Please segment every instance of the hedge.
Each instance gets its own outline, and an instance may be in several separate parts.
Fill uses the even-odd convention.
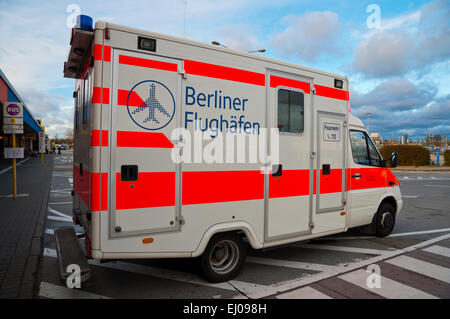
[[[380,152],[384,159],[390,159],[391,153],[395,151],[398,153],[398,166],[424,166],[430,164],[430,154],[427,148],[420,145],[386,145],[381,148]]]
[[[444,165],[446,166],[450,166],[450,150],[446,150],[445,152],[444,150],[444,161],[445,161]]]

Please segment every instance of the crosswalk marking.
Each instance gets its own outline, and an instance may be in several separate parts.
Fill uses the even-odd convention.
[[[423,275],[439,280],[443,281],[450,284],[450,269],[437,265],[414,258],[408,256],[402,255],[386,261],[388,263],[404,268]]]
[[[367,278],[371,273],[363,269],[361,269],[337,277],[353,284],[370,291],[383,297],[390,299],[436,299],[437,297],[422,291],[414,288],[395,281],[390,279],[386,277],[381,276],[381,288],[368,288],[367,283]]]
[[[445,247],[437,245],[433,245],[422,250],[424,251],[439,255],[444,256],[450,258],[450,248]]]
[[[296,247],[305,248],[328,250],[344,252],[349,252],[367,254],[378,255],[382,255],[389,252],[391,252],[394,250],[382,250],[363,248],[354,247],[340,246],[327,245],[307,244],[301,244],[296,246]]]
[[[111,298],[104,296],[88,292],[75,288],[71,289],[63,286],[56,285],[46,282],[41,282],[39,291],[39,295],[42,297],[54,299],[111,299]]]
[[[308,286],[306,287],[301,288],[276,296],[277,299],[334,299],[329,296],[311,287]]]
[[[322,264],[309,263],[303,262],[284,260],[278,259],[274,259],[258,257],[249,256],[246,258],[247,262],[260,264],[274,266],[291,268],[308,270],[319,271],[319,272],[326,271],[330,271],[336,269],[336,267]]]

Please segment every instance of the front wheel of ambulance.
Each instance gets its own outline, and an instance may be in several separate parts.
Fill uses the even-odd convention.
[[[240,236],[235,233],[220,233],[213,236],[210,240],[204,252],[201,257],[201,266],[202,272],[206,279],[211,282],[222,282],[230,280],[237,276],[241,270],[244,264],[246,255],[246,248]]]
[[[395,209],[391,204],[387,203],[380,204],[380,206],[375,216],[374,220],[375,232],[378,237],[385,237],[389,235],[393,231],[395,224]]]

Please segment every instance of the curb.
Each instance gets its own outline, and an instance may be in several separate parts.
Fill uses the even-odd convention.
[[[49,184],[47,189],[44,194],[40,210],[35,227],[30,250],[30,254],[28,257],[25,270],[18,297],[20,299],[28,299],[35,298],[39,288],[38,281],[40,274],[40,269],[42,261],[43,247],[43,239],[45,223],[52,179],[52,175],[54,162],[53,155],[51,158],[50,165],[46,166],[49,171]]]

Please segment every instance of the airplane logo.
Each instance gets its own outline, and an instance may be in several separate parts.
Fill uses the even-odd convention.
[[[163,84],[156,81],[148,80],[136,84],[130,92],[127,102],[128,112],[132,120],[139,126],[145,129],[152,130],[157,130],[162,128],[168,124],[172,119],[175,112],[175,104],[173,96],[169,89]]]
[[[132,115],[145,110],[148,108],[149,112],[149,115],[142,121],[145,123],[151,120],[159,124],[161,123],[158,120],[155,116],[155,109],[162,113],[164,115],[170,118],[170,114],[167,111],[160,103],[156,98],[155,95],[155,86],[153,83],[150,85],[149,92],[149,96],[136,110],[132,111]]]

